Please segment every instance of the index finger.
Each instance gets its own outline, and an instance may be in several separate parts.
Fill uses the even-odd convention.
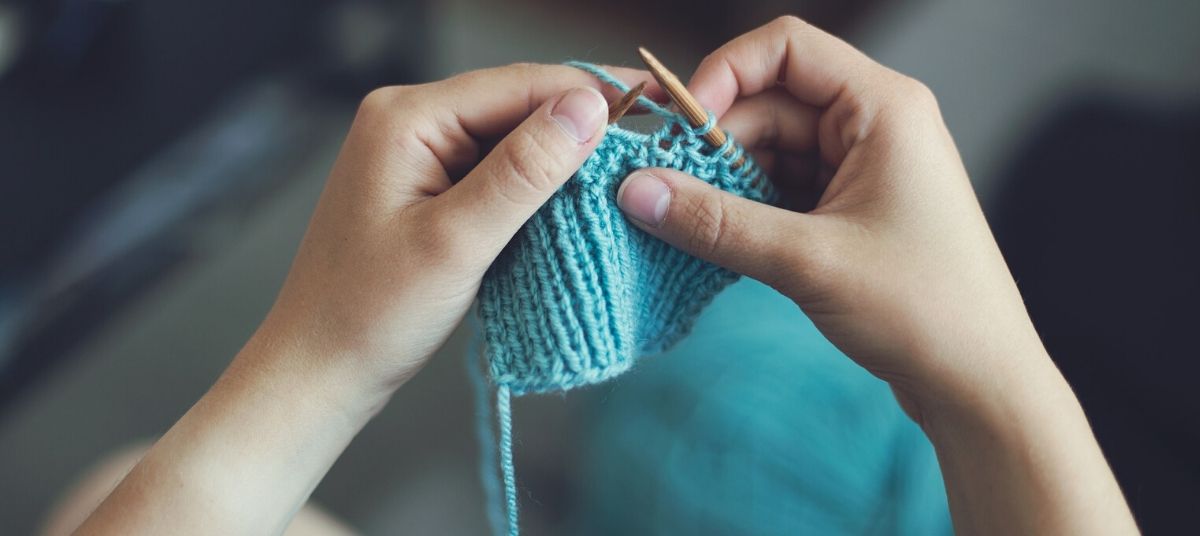
[[[430,92],[430,108],[452,113],[464,132],[478,140],[501,137],[520,123],[543,103],[571,88],[585,86],[599,90],[610,103],[620,97],[620,92],[589,73],[574,67],[562,65],[516,64],[507,66],[476,71],[457,76],[445,81],[432,84],[438,90]],[[605,66],[605,70],[629,86],[646,81],[648,97],[660,101],[665,95],[647,71],[628,68]]]
[[[828,108],[841,93],[866,83],[875,70],[883,68],[849,44],[793,16],[786,16],[734,39],[706,57],[690,80],[689,89],[700,103],[720,118],[737,98],[754,95],[781,84],[796,98],[806,104],[821,108]]]
[[[516,64],[461,74],[446,80],[416,86],[380,89],[369,109],[375,110],[381,119],[370,124],[384,123],[384,128],[363,128],[369,132],[401,132],[401,151],[385,151],[375,156],[375,168],[388,176],[407,171],[426,178],[431,187],[417,188],[418,192],[441,191],[450,186],[453,177],[460,177],[478,162],[489,141],[501,138],[518,125],[543,103],[571,88],[585,86],[600,90],[608,100],[615,100],[619,92],[583,70],[563,65]],[[648,72],[627,68],[607,67],[608,72],[626,84],[648,81],[647,91],[653,95],[664,95]],[[373,147],[387,147],[391,145],[367,144]]]

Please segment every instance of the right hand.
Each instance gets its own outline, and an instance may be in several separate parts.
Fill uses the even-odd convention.
[[[767,283],[794,300],[840,350],[892,386],[905,410],[921,424],[926,409],[1012,394],[1011,385],[1025,375],[1053,370],[986,222],[932,93],[922,84],[874,62],[853,47],[794,17],[784,17],[731,41],[704,59],[688,88],[754,156],[784,195],[792,210],[760,204],[722,192],[682,172],[655,168],[636,171],[624,180],[618,202],[638,227],[685,251]]]

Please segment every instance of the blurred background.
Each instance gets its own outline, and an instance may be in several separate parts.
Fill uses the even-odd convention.
[[[1140,523],[1148,533],[1172,533],[1195,524],[1187,516],[1200,502],[1200,354],[1190,339],[1200,322],[1200,3],[1174,0],[1001,2],[936,0],[575,2],[454,0],[236,0],[0,0],[0,532],[30,534],[62,489],[108,452],[161,434],[203,393],[260,322],[278,290],[359,99],[372,87],[435,80],[466,70],[520,61],[559,62],[570,59],[636,66],[635,46],[646,45],[682,76],[714,47],[781,14],[794,13],[850,41],[878,60],[932,87],[1039,329],[1079,396]],[[364,533],[482,533],[485,527],[470,398],[464,367],[465,337],[461,332],[364,432],[317,490],[314,499]],[[567,467],[576,462],[580,396],[525,398],[516,403],[519,474],[527,494],[523,524],[529,533],[560,533],[578,498]]]

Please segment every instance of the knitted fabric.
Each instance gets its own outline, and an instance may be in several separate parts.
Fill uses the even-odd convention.
[[[740,147],[723,154],[733,143],[731,136],[725,148],[713,148],[701,137],[715,122],[694,129],[684,119],[644,99],[640,103],[666,118],[662,127],[648,135],[611,125],[597,148],[576,173],[526,224],[484,278],[478,302],[492,381],[518,394],[564,390],[605,380],[626,371],[639,355],[660,353],[686,335],[701,309],[722,289],[738,277],[734,273],[688,255],[630,225],[617,206],[616,193],[621,181],[633,170],[652,166],[680,169],[726,191],[763,202],[771,196],[769,185],[751,160],[735,170],[731,164],[743,155]],[[589,64],[574,64],[625,90],[625,86]]]
[[[684,118],[642,97],[638,103],[663,118],[663,124],[649,135],[610,125],[595,151],[565,185],[527,222],[486,274],[479,295],[478,310],[490,379],[497,385],[500,469],[503,475],[508,534],[517,534],[516,495],[511,446],[512,431],[509,404],[512,395],[558,391],[600,382],[627,371],[639,356],[662,352],[686,335],[703,307],[738,275],[680,251],[629,224],[618,207],[615,195],[622,180],[636,168],[663,167],[682,170],[723,190],[757,201],[773,201],[773,189],[750,157],[738,168],[732,164],[744,155],[730,135],[724,147],[712,148],[701,136],[716,125],[714,116],[701,128],[693,128]],[[569,63],[626,92],[627,86],[592,64]]]

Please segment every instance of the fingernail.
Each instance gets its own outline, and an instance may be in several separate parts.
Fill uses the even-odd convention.
[[[590,88],[582,87],[573,89],[566,93],[553,108],[551,113],[553,118],[563,130],[576,141],[582,143],[587,141],[596,133],[607,118],[607,103],[601,94],[597,90]]]
[[[661,225],[667,213],[671,198],[671,192],[667,185],[657,177],[649,173],[640,171],[632,174],[623,182],[618,191],[617,197],[618,205],[627,215],[644,224],[654,227]]]

